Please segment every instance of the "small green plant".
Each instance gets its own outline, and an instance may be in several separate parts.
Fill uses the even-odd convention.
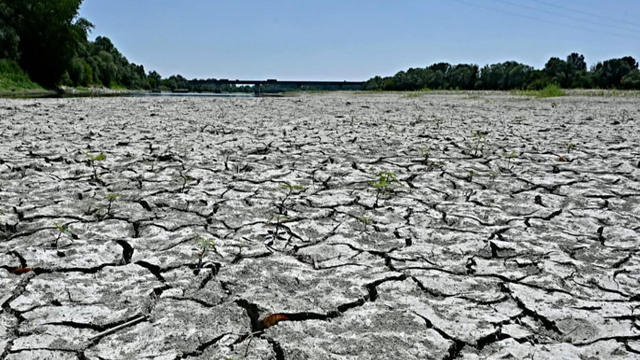
[[[439,117],[434,117],[433,120],[436,125],[436,128],[439,130],[444,122],[444,119]]]
[[[495,171],[491,171],[487,174],[491,179],[491,183],[493,184],[499,175],[499,173]]]
[[[482,131],[472,131],[470,154],[472,157],[477,158],[482,157],[486,143],[486,137],[488,134],[488,132]]]
[[[122,194],[114,193],[110,193],[106,195],[106,198],[108,202],[106,215],[108,216],[111,215],[112,204],[119,198],[123,195]]]
[[[281,187],[285,194],[280,203],[277,205],[278,209],[278,214],[285,215],[287,214],[287,202],[290,197],[295,194],[299,194],[305,190],[304,186],[296,184],[291,184],[285,183],[281,185]]]
[[[210,251],[216,251],[216,244],[214,240],[199,234],[194,235],[194,239],[198,247],[197,253],[198,259],[197,272],[199,272],[202,268],[205,256]]]
[[[569,153],[576,147],[576,144],[572,142],[568,142],[567,145],[567,149]]]
[[[380,196],[387,196],[393,194],[393,185],[402,185],[397,179],[397,175],[391,171],[384,171],[377,174],[378,178],[375,180],[368,183],[376,190],[376,195],[374,207],[377,207]]]
[[[67,225],[61,225],[57,223],[54,223],[54,224],[60,233],[61,234],[65,233],[65,232],[69,231],[69,229]]]
[[[476,174],[474,170],[469,170],[467,176],[467,181],[471,182],[473,179],[473,178]]]
[[[377,173],[378,179],[370,182],[370,185],[380,192],[385,193],[390,193],[391,189],[391,185],[395,183],[399,183],[397,179],[397,175],[391,171],[385,171]]]
[[[182,179],[183,182],[182,183],[180,190],[181,193],[184,193],[187,186],[190,182],[193,182],[199,180],[195,178],[181,173],[180,175]]]
[[[356,119],[355,114],[354,116],[353,112],[350,112],[349,119],[350,117],[350,126],[354,126],[353,125]]]
[[[423,147],[419,147],[418,149],[418,152],[420,156],[422,158],[422,162],[425,166],[426,165],[429,163],[430,151],[429,147],[425,147],[427,146]]]
[[[74,239],[75,237],[69,225],[54,223],[55,226],[58,231],[58,232],[57,236],[52,245],[52,247],[56,248],[58,247],[58,243],[62,236],[67,235],[70,239]]]
[[[513,170],[512,169],[512,162],[511,164],[512,159],[518,158],[517,157],[517,153],[514,151],[510,152],[506,152],[502,155],[507,159],[506,168],[509,171]]]
[[[103,161],[106,160],[106,155],[103,153],[99,153],[101,154],[95,155],[95,156],[88,153],[86,155],[90,160],[95,162],[99,161]]]
[[[97,173],[97,164],[95,163],[100,162],[106,160],[107,156],[103,153],[97,154],[99,155],[92,155],[88,153],[84,154],[89,158],[90,165],[93,169],[93,177],[95,180],[99,180]]]
[[[363,231],[366,231],[367,227],[367,225],[372,224],[374,221],[374,219],[369,217],[363,216],[361,217],[356,217],[356,220],[362,224],[363,224]]]

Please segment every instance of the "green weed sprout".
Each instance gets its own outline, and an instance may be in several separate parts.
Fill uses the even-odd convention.
[[[282,188],[288,190],[289,193],[292,193],[298,191],[303,191],[304,189],[305,188],[301,185],[295,185],[297,184],[292,185],[285,183],[286,184],[282,184]]]
[[[278,214],[286,215],[287,211],[287,206],[286,202],[292,195],[301,193],[306,189],[302,185],[283,183],[281,187],[285,194],[285,195],[278,206]]]
[[[211,250],[215,252],[216,250],[216,244],[214,240],[203,236],[199,234],[196,234],[194,239],[198,247],[198,254],[197,252],[198,260],[197,271],[199,272],[203,265],[203,260],[207,253]]]
[[[361,217],[356,217],[356,220],[361,223],[363,224],[363,231],[366,231],[367,227],[367,225],[372,224],[374,221],[374,219],[369,217],[363,216]]]
[[[436,117],[432,120],[435,122],[436,126],[437,129],[440,130],[441,126],[444,122],[444,119],[443,119],[439,117]]]
[[[517,158],[517,154],[515,151],[511,151],[513,152],[505,153],[503,155],[507,160],[507,165],[506,167],[508,171],[511,171],[512,167],[511,160],[515,158]]]
[[[473,178],[476,174],[474,170],[469,170],[467,176],[469,182],[470,182],[474,179]]]
[[[101,153],[97,155],[92,155],[88,153],[85,154],[89,159],[90,164],[94,171],[93,177],[97,180],[98,179],[97,170],[97,166],[96,162],[98,162],[106,160],[107,156],[103,153]]]
[[[569,153],[576,147],[576,144],[572,142],[568,142],[567,145],[567,149]]]
[[[419,154],[422,159],[423,164],[426,165],[429,163],[430,151],[428,147],[419,147],[418,150]]]
[[[107,211],[107,215],[110,215],[113,202],[115,201],[122,196],[122,194],[114,193],[110,193],[106,195],[106,198],[108,202]]]
[[[393,172],[389,171],[378,172],[378,179],[370,182],[370,185],[374,187],[378,191],[386,193],[390,192],[391,185],[395,183],[399,183],[397,179],[397,175]]]
[[[279,235],[280,228],[283,221],[289,219],[289,216],[283,214],[277,213],[278,214],[273,214],[272,219],[276,221],[274,225],[275,225],[275,232],[273,238],[274,239],[278,239]]]
[[[392,186],[395,184],[398,185],[402,184],[397,180],[397,175],[391,171],[384,171],[378,173],[378,179],[369,183],[376,191],[376,198],[374,207],[377,207],[379,199],[381,195],[390,195],[393,190]]]
[[[90,160],[95,162],[96,161],[102,161],[106,160],[106,155],[103,153],[98,154],[100,155],[95,155],[95,156],[88,153],[86,153],[86,155]]]
[[[180,190],[181,193],[184,193],[187,185],[188,185],[189,182],[197,181],[198,179],[195,178],[188,175],[181,174],[181,177],[183,181],[183,183]]]
[[[472,134],[472,152],[471,156],[475,158],[478,158],[482,156],[486,142],[486,136],[489,132],[477,131],[473,131]]]
[[[54,239],[53,247],[57,248],[58,247],[58,243],[62,236],[66,234],[67,235],[72,239],[74,238],[73,233],[68,225],[55,223],[54,224],[58,231],[58,234],[55,240]]]
[[[445,163],[442,161],[432,161],[431,164],[433,166],[441,168],[445,166]]]
[[[60,234],[62,234],[68,231],[70,231],[69,230],[68,226],[64,225],[61,225],[57,223],[53,223],[60,232]]]
[[[499,175],[499,173],[495,171],[489,171],[487,175],[489,176],[491,180],[491,181],[492,186],[495,182],[495,181]]]

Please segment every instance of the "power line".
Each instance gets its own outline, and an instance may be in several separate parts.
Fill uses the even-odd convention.
[[[597,14],[578,9],[572,8],[541,0],[532,0],[550,7],[554,7],[560,9],[566,10],[577,13],[581,13],[581,14],[600,19],[607,19],[607,18],[611,21],[618,23],[625,23],[634,27],[640,30],[640,23],[636,23],[629,21],[621,19],[610,17],[605,16],[601,14]]]
[[[597,25],[604,26],[610,28],[616,28],[620,31],[631,32],[634,36],[640,29],[632,29],[628,27],[615,24],[610,24],[597,21],[590,20],[583,17],[577,17],[573,15],[562,13],[555,12],[550,10],[537,8],[532,6],[520,3],[515,3],[510,1],[502,0],[493,0],[498,1],[514,7],[524,8],[558,17],[563,17],[574,21],[581,22],[587,22],[591,25]]]
[[[518,17],[525,18],[539,22],[550,24],[563,27],[567,27],[577,29],[584,31],[595,32],[603,34],[607,34],[621,38],[627,39],[631,38],[640,41],[640,37],[629,34],[622,34],[601,29],[592,28],[574,24],[568,24],[538,17],[515,12],[510,11],[498,8],[490,7],[473,2],[469,3],[464,0],[454,0],[466,6],[480,8],[485,10],[492,11]]]

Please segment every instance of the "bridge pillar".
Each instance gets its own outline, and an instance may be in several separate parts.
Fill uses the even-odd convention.
[[[261,96],[261,84],[255,84],[254,87],[254,95],[258,97]]]

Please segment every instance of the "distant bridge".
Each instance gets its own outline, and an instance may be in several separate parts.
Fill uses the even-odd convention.
[[[242,80],[234,79],[236,80],[224,79],[213,79],[206,81],[209,84],[214,84],[221,85],[225,84],[236,85],[254,85],[255,89],[254,92],[259,95],[261,91],[262,86],[267,85],[276,85],[295,86],[299,88],[314,86],[336,86],[341,89],[348,86],[353,87],[363,88],[366,82],[352,81],[315,81],[279,80],[275,79],[259,80]]]

